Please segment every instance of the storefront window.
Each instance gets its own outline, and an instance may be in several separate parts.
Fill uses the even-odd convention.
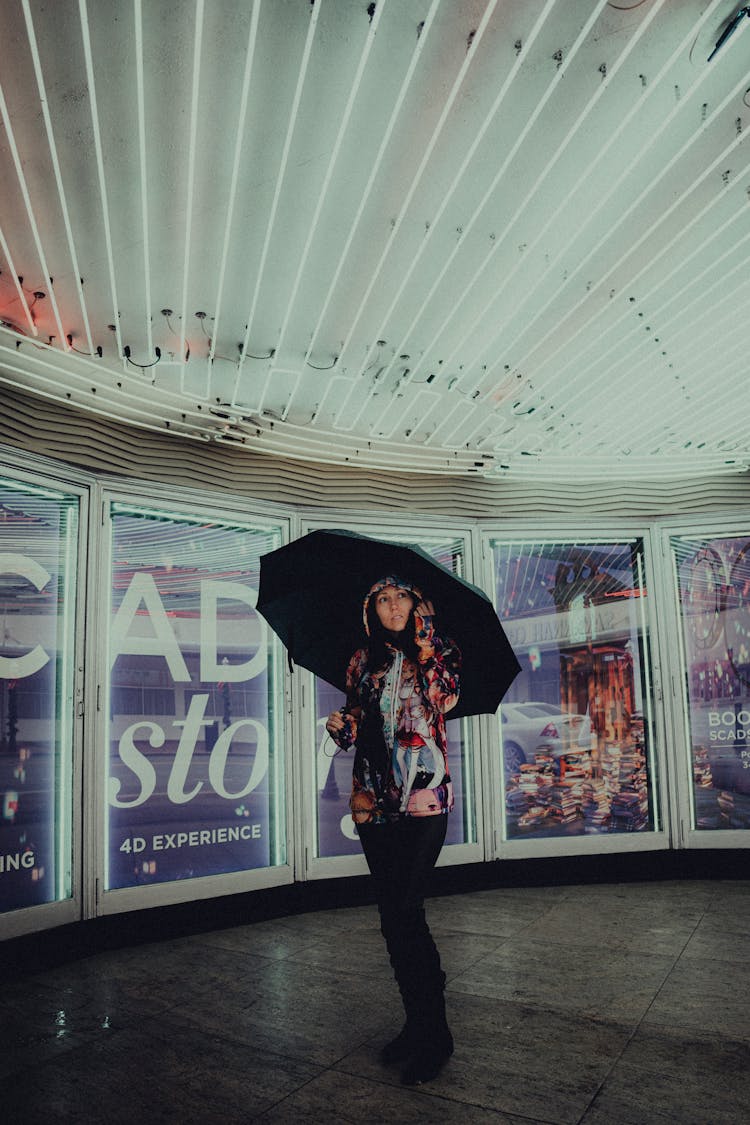
[[[72,893],[73,693],[78,498],[20,483],[0,480],[0,912],[68,899]]]
[[[317,801],[316,805],[317,857],[322,858],[361,853],[361,847],[349,808],[349,800],[352,783],[352,754],[339,752],[325,730],[325,720],[331,711],[339,709],[346,699],[343,694],[322,681],[316,679],[316,741]],[[476,839],[476,825],[474,813],[472,763],[467,734],[467,721],[459,719],[446,722],[449,764],[454,787],[455,806],[448,822],[447,844],[473,843]],[[464,543],[458,539],[428,540],[420,538],[419,545],[450,570],[459,575],[464,575]],[[436,608],[437,620],[439,624],[439,607]],[[395,541],[398,537],[388,536]]]
[[[646,590],[642,539],[626,541],[588,541],[583,543],[493,542],[498,612],[523,668],[500,708],[506,840],[649,831],[658,828],[648,634],[645,611]]]
[[[690,735],[692,759],[692,827],[697,830],[750,828],[750,536],[718,537],[673,536],[670,541],[677,578],[678,605],[682,626],[686,722]]]
[[[283,740],[283,695],[279,649],[256,610],[260,555],[281,545],[278,530],[112,505],[112,608],[109,704],[110,743],[107,785],[108,889],[255,869],[285,863]]]

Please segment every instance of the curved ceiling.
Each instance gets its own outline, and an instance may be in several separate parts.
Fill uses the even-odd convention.
[[[21,388],[140,426],[297,458],[418,471],[524,478],[675,477],[744,471],[750,462],[747,379],[750,218],[750,18],[727,0],[377,0],[5,0],[0,12],[0,384]]]

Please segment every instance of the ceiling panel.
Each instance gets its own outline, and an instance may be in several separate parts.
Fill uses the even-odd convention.
[[[532,479],[663,478],[746,472],[750,459],[746,382],[750,168],[750,18],[728,0],[377,0],[56,0],[5,0],[0,11],[0,381],[104,416],[171,433],[292,457],[389,469]],[[735,31],[708,62],[718,38],[734,23]]]

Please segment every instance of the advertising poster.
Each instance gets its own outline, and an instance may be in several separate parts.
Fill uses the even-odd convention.
[[[523,669],[500,707],[506,839],[649,831],[657,829],[648,647],[642,541],[583,543],[494,542],[497,609]]]
[[[345,694],[316,678],[316,726],[315,730],[317,789],[317,857],[322,858],[346,855],[361,854],[361,846],[349,809],[354,751],[340,753],[325,729],[325,720],[331,712],[340,708],[345,702]],[[459,719],[446,722],[449,767],[454,788],[454,809],[448,820],[447,844],[471,843],[475,838],[475,819],[471,801],[466,799],[470,765],[470,759],[465,740],[465,722]],[[419,545],[454,573],[463,574],[463,543],[459,540],[433,542],[421,540]],[[439,629],[439,606],[435,606],[436,619]]]
[[[705,538],[673,536],[671,541],[678,581],[678,595],[685,663],[686,715],[691,745],[693,789],[693,827],[697,829],[750,829],[750,536]]]
[[[278,649],[256,609],[260,555],[281,545],[279,532],[112,506],[112,612],[109,643],[110,650],[108,812],[108,889],[254,869],[285,862],[285,841],[282,745],[283,722]]]
[[[0,482],[0,912],[8,911],[64,899],[71,895],[72,739],[73,727],[72,688],[78,500],[12,482]]]

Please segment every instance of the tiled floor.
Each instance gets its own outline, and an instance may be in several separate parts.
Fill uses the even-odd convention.
[[[740,1125],[750,1122],[750,882],[680,882],[500,889],[429,900],[429,916],[447,970],[449,1015],[456,1042],[455,1055],[435,1082],[410,1090],[378,1062],[378,1049],[401,1025],[400,1010],[373,908],[358,907],[307,914],[101,954],[7,982],[0,1001],[0,1119],[19,1125],[35,1123],[372,1122],[496,1123]]]

